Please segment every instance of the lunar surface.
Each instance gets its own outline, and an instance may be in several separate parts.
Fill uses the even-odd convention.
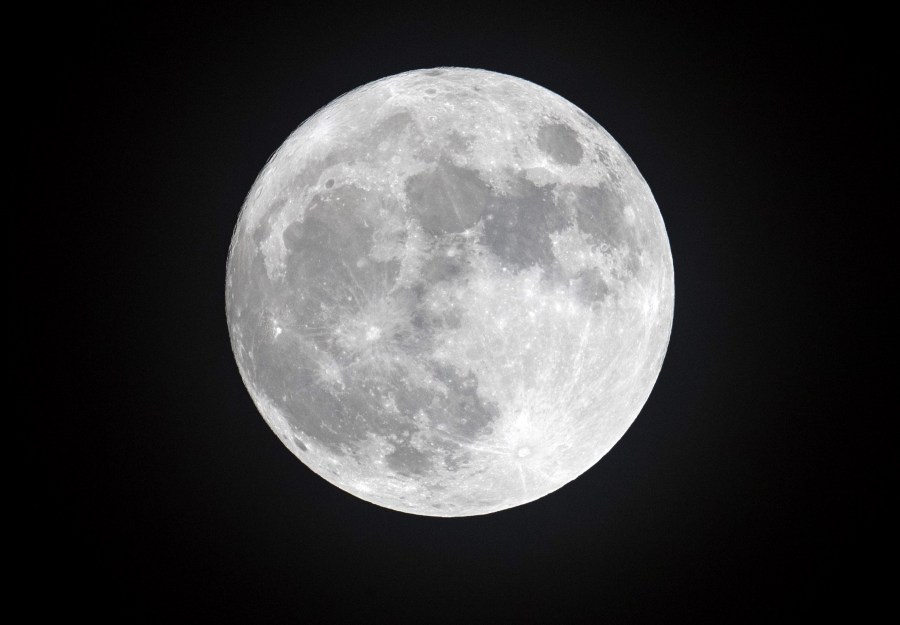
[[[673,264],[664,224],[650,189],[627,154],[601,126],[569,101],[528,81],[480,69],[440,68],[408,72],[373,82],[340,97],[308,119],[277,150],[256,180],[239,215],[227,263],[226,310],[233,350],[243,380],[262,416],[287,447],[315,473],[351,494],[384,507],[419,515],[462,516],[490,513],[530,502],[558,489],[597,463],[625,433],[646,401],[661,368],[672,325],[674,294]]]

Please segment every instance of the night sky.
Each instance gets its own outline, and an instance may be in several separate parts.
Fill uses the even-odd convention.
[[[890,290],[886,236],[897,198],[886,193],[897,121],[882,93],[888,81],[883,16],[856,12],[853,18],[808,3],[789,8],[627,5],[630,9],[491,8],[484,4],[310,7],[300,2],[249,10],[137,9],[36,14],[21,26],[31,44],[10,58],[23,82],[25,116],[8,119],[26,147],[25,177],[12,182],[24,199],[10,207],[16,362],[25,363],[12,417],[24,421],[23,458],[8,479],[24,493],[17,545],[28,554],[10,570],[33,613],[56,617],[90,615],[93,622],[513,623],[732,622],[860,613],[880,596],[867,579],[880,510],[872,494],[889,473],[889,454],[877,453],[892,411],[877,407],[879,389],[890,389],[885,358]],[[346,494],[309,471],[273,434],[250,401],[232,356],[224,310],[225,264],[230,237],[245,196],[270,154],[313,112],[356,86],[403,71],[444,65],[483,68],[523,77],[563,96],[597,120],[631,155],[657,199],[670,238],[677,284],[674,327],[662,374],[637,421],[608,455],[582,477],[537,502],[492,515],[454,519],[419,517],[383,509]]]

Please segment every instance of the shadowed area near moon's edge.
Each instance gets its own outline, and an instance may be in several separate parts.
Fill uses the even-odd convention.
[[[664,229],[656,208],[636,171],[617,171],[586,184],[564,168],[583,166],[589,154],[612,154],[619,147],[573,129],[587,117],[569,110],[528,83],[505,76],[498,93],[473,70],[443,70],[435,76],[421,71],[416,79],[440,80],[430,92],[466,87],[495,98],[512,84],[573,125],[538,118],[517,140],[562,169],[548,180],[533,181],[525,168],[504,162],[502,190],[472,164],[485,148],[464,121],[429,132],[427,104],[405,105],[293,169],[274,170],[286,182],[265,205],[246,204],[229,255],[227,313],[237,363],[263,415],[301,459],[320,474],[365,499],[408,512],[442,515],[478,514],[526,502],[556,489],[596,461],[633,420],[657,376],[671,323],[671,261]],[[521,326],[531,306],[555,308],[559,326],[542,336],[537,320],[512,343],[502,328],[483,325],[505,319],[502,305],[485,318],[483,285],[495,284],[493,298],[509,296],[509,322]],[[615,375],[596,367],[625,357],[562,352],[580,333],[581,349],[611,349],[625,332],[635,340],[627,367]],[[528,439],[543,430],[548,440],[573,439],[571,461],[541,453],[541,441]],[[372,172],[400,171],[395,188],[373,186]],[[590,401],[622,412],[584,420]],[[511,395],[500,380],[512,388],[527,379],[535,386]],[[601,396],[597,380],[605,380],[617,400]],[[566,391],[554,392],[549,381],[567,378]],[[557,426],[527,421],[546,412]],[[330,106],[358,107],[349,94]],[[533,360],[532,343],[547,351],[548,358]],[[534,396],[535,408],[518,403],[514,396]],[[555,363],[556,370],[532,370],[542,362]],[[483,374],[508,367],[509,377]],[[644,188],[621,186],[628,176]],[[377,86],[357,97],[377,97]],[[257,218],[248,231],[249,207]],[[596,438],[598,452],[583,446]],[[622,151],[618,162],[631,164]]]

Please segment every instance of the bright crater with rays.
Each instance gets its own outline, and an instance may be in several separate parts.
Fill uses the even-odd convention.
[[[646,401],[661,368],[671,330],[674,299],[673,265],[665,228],[652,193],[628,156],[606,131],[572,103],[535,84],[506,75],[475,69],[440,68],[403,73],[365,85],[335,100],[303,123],[275,153],[252,187],[235,228],[227,266],[226,312],[235,358],[250,395],[272,429],[304,464],[334,485],[377,505],[416,514],[448,517],[483,514],[531,502],[561,487],[594,465],[622,437]]]

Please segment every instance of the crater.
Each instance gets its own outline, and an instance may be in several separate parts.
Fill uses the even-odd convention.
[[[561,123],[542,125],[537,134],[537,145],[540,150],[548,155],[554,162],[570,165],[576,165],[581,161],[583,154],[583,149],[577,138],[577,133],[570,127]]]

